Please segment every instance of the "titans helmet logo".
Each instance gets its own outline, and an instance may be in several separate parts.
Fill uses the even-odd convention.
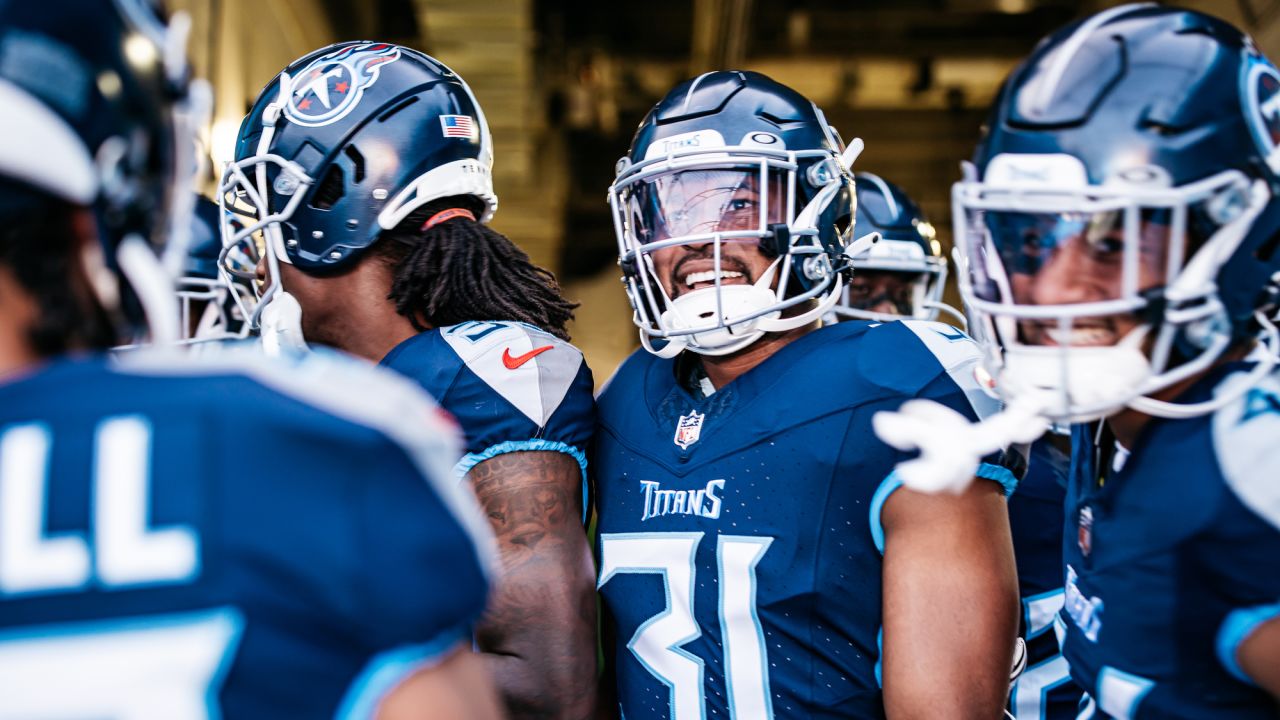
[[[1249,63],[1245,83],[1246,106],[1245,110],[1246,118],[1263,157],[1274,172],[1280,172],[1280,72],[1263,58]]]
[[[400,58],[400,48],[383,43],[372,43],[347,47],[314,60],[293,78],[285,115],[296,124],[312,127],[324,126],[342,119],[358,104],[364,91],[376,83],[381,67]]]

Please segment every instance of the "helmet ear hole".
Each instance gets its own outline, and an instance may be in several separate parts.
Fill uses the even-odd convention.
[[[341,168],[335,164],[330,165],[325,175],[318,186],[310,203],[310,207],[320,210],[329,210],[344,196],[345,177]]]

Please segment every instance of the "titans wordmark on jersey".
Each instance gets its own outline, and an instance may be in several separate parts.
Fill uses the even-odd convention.
[[[1275,718],[1276,706],[1267,694],[1253,685],[1235,663],[1235,650],[1253,626],[1280,613],[1280,487],[1275,475],[1280,463],[1280,377],[1275,375],[1214,414],[1183,420],[1152,419],[1128,453],[1110,453],[1111,442],[1097,440],[1097,426],[1079,426],[1074,430],[1072,471],[1067,496],[1065,605],[1059,621],[1066,633],[1064,652],[1076,681],[1089,695],[1080,717],[1142,720],[1172,718],[1231,720]],[[1178,402],[1199,402],[1243,379],[1249,364],[1233,362],[1214,371],[1181,397]]]
[[[675,363],[638,352],[626,361],[599,398],[600,425],[592,460],[598,496],[600,587],[606,610],[606,633],[615,638],[612,658],[623,716],[638,719],[877,717],[883,713],[879,683],[882,528],[879,509],[898,484],[891,471],[904,456],[876,440],[870,424],[873,412],[895,408],[910,397],[930,397],[973,417],[975,404],[992,407],[971,377],[978,350],[967,337],[946,325],[914,322],[881,324],[849,322],[815,331],[791,343],[752,370],[706,398],[677,381]],[[981,475],[1012,484],[1012,475],[1002,468],[984,464]]]
[[[280,367],[251,350],[193,360],[138,351],[113,364],[100,359],[57,361],[0,385],[0,718],[114,718],[151,719],[368,717],[382,694],[408,671],[431,662],[465,637],[484,604],[492,540],[473,498],[458,489],[451,470],[459,450],[458,429],[409,382],[359,363],[312,355]]]

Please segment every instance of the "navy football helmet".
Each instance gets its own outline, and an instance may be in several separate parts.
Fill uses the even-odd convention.
[[[848,259],[854,274],[832,313],[839,317],[878,320],[912,319],[935,320],[944,311],[963,324],[965,316],[941,301],[949,269],[933,226],[918,205],[898,186],[874,174],[861,172],[855,174],[857,192],[856,229],[861,236],[875,231],[881,238],[865,252]],[[864,279],[883,273],[906,284],[907,294],[904,298],[891,297],[886,288],[860,283],[860,275]],[[877,312],[873,307],[893,305],[893,312]]]
[[[756,72],[718,71],[679,84],[643,120],[627,155],[618,161],[615,180],[609,191],[625,284],[643,345],[650,351],[668,358],[686,349],[705,355],[724,355],[746,347],[767,332],[780,332],[807,324],[830,310],[843,289],[844,252],[852,231],[855,197],[851,165],[862,145],[858,140],[847,150],[818,107],[797,92]],[[706,281],[714,284],[671,298],[656,275],[652,254],[673,246],[711,245],[715,264]],[[775,262],[751,284],[726,284],[722,280],[742,274],[723,266],[721,248],[737,241],[755,244]],[[816,299],[816,307],[790,317],[783,311]]]
[[[1208,368],[1228,348],[1263,331],[1274,351],[1277,337],[1264,311],[1274,304],[1280,268],[1280,201],[1280,72],[1234,26],[1200,13],[1144,4],[1111,8],[1047,37],[1004,84],[972,163],[952,191],[961,291],[989,351],[986,367],[997,390],[1006,397],[1040,395],[1053,419],[1078,421],[1100,417],[1127,406],[1151,414],[1178,418],[1205,412],[1234,399],[1231,392],[1195,406],[1174,405],[1147,396]],[[1265,361],[1254,370],[1255,379],[1270,369]]]
[[[292,63],[263,89],[240,129],[235,159],[225,167],[219,189],[225,250],[228,255],[240,244],[261,245],[272,271],[258,307],[244,310],[255,327],[266,305],[278,291],[277,263],[286,262],[314,275],[348,268],[386,230],[393,229],[416,209],[437,198],[462,195],[478,198],[486,208],[481,221],[490,219],[498,206],[491,179],[492,143],[484,113],[466,83],[442,63],[418,51],[392,44],[361,41],[340,43],[318,50]],[[223,262],[229,275],[244,275],[232,262]],[[244,248],[245,257],[257,248]]]
[[[171,282],[182,259],[189,222],[191,187],[197,161],[193,128],[203,123],[209,95],[205,86],[190,83],[184,52],[189,19],[180,14],[167,26],[157,3],[149,0],[67,0],[58,3],[0,2],[0,174],[93,212],[101,243],[101,260],[90,260],[89,276],[95,296],[117,325],[122,339],[137,338],[149,327],[155,341],[174,340],[178,329]]]
[[[248,336],[250,329],[240,308],[251,306],[254,300],[254,290],[251,282],[241,276],[253,271],[257,263],[257,256],[241,256],[247,249],[243,243],[228,253],[228,261],[235,263],[240,273],[226,281],[220,271],[220,262],[223,257],[218,204],[199,195],[196,199],[189,247],[182,275],[177,284],[177,293],[180,304],[180,324],[185,342],[197,342],[243,338]]]

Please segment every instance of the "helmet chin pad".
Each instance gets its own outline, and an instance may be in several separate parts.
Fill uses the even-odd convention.
[[[269,356],[279,356],[290,353],[304,352],[309,349],[303,336],[301,319],[302,309],[296,299],[287,292],[279,290],[263,309],[261,316],[261,339],[264,352]]]
[[[714,324],[709,330],[690,334],[687,348],[700,354],[711,355],[727,354],[747,346],[765,333],[757,327],[759,319],[772,319],[781,315],[778,310],[732,324],[725,324],[732,318],[748,316],[774,305],[777,300],[775,293],[765,284],[758,282],[751,285],[723,285],[718,289],[711,287],[695,290],[670,301],[662,316],[662,323],[672,334]],[[773,274],[767,273],[761,280],[765,280]]]
[[[1142,340],[1147,334],[1145,326],[1132,331],[1117,345],[1092,347],[1050,347],[1015,344],[1005,350],[1004,366],[998,376],[998,384],[1007,398],[1028,394],[1044,394],[1054,399],[1046,413],[1055,419],[1073,422],[1086,422],[1102,418],[1123,407],[1141,392],[1155,374],[1150,361],[1142,349]]]

